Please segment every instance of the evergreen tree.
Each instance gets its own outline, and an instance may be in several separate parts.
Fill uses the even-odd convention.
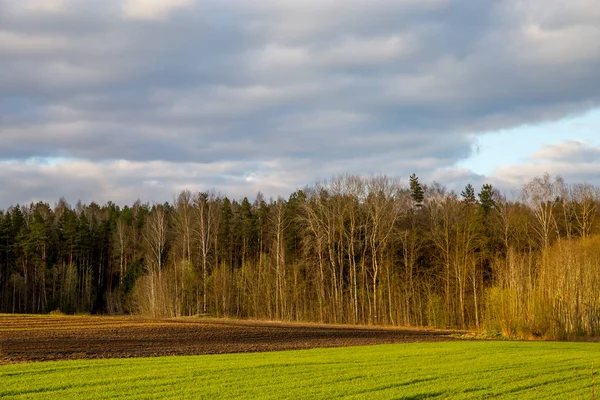
[[[288,200],[266,201],[260,193],[252,205],[247,199],[231,200],[210,194],[199,194],[190,213],[189,256],[184,255],[176,239],[181,233],[176,217],[180,206],[135,203],[131,206],[79,204],[72,208],[62,198],[52,210],[45,202],[0,210],[0,312],[46,312],[59,308],[64,312],[140,312],[158,316],[206,314],[222,316],[295,319],[328,322],[377,323],[440,326],[480,326],[481,321],[493,320],[504,305],[503,300],[486,296],[497,287],[540,288],[550,300],[559,282],[571,282],[559,290],[571,297],[564,305],[575,305],[582,300],[599,308],[595,289],[599,284],[598,255],[588,252],[598,248],[600,189],[591,186],[568,188],[559,180],[553,183],[547,178],[537,178],[524,190],[523,202],[502,200],[490,183],[483,186],[478,196],[470,184],[458,195],[437,183],[424,187],[413,173],[409,189],[402,189],[396,180],[350,176],[292,193]],[[506,292],[514,304],[535,302],[537,293]],[[564,268],[563,255],[592,257]],[[544,271],[555,280],[541,281],[534,274],[522,273],[529,268]],[[512,317],[528,326],[528,314],[516,308]],[[589,317],[572,308],[576,324],[589,323]],[[437,200],[422,210],[425,193]],[[570,236],[571,229],[581,229],[586,239]],[[552,249],[552,242],[563,237],[571,239]],[[537,262],[546,256],[555,258],[554,264]],[[600,332],[600,324],[595,323],[585,332]],[[549,302],[547,312],[563,313]],[[534,238],[547,233],[548,244]],[[582,268],[581,273],[571,274],[574,268]],[[181,263],[182,257],[189,257],[187,264]]]
[[[461,193],[462,199],[463,197],[463,202],[468,205],[473,205],[477,204],[477,200],[475,196],[475,191],[472,185],[469,183]]]
[[[224,263],[233,269],[234,265],[233,254],[233,231],[232,227],[233,221],[233,217],[232,204],[228,197],[224,197],[222,201],[218,238],[219,261]]]
[[[258,257],[258,241],[257,237],[258,233],[256,218],[254,214],[253,208],[246,196],[242,201],[239,210],[241,227],[242,253],[243,261],[254,259]]]
[[[306,200],[304,194],[300,189],[290,195],[285,207],[286,227],[285,231],[286,251],[286,259],[290,259],[294,262],[300,259],[301,255],[300,252],[302,236],[301,233],[301,227],[299,223],[298,218],[301,212],[301,203]]]
[[[481,208],[485,214],[489,213],[492,209],[496,207],[496,204],[494,198],[494,190],[492,184],[484,184],[481,191],[478,195]]]
[[[410,177],[410,185],[411,197],[414,203],[418,207],[422,207],[424,200],[424,191],[421,184],[420,184],[417,176],[413,173]]]

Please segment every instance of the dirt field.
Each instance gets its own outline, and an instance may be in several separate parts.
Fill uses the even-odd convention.
[[[287,323],[184,318],[178,319],[152,319],[135,317],[81,316],[22,316],[0,315],[0,363],[70,359],[160,356],[272,351],[279,350],[411,342],[455,340],[450,335],[457,331],[426,330]]]

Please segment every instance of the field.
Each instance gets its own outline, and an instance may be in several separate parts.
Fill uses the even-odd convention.
[[[426,399],[432,398],[592,399],[592,362],[600,367],[600,343],[524,342],[453,340],[446,332],[372,328],[209,320],[153,320],[123,317],[66,317],[0,316],[0,337],[5,365],[0,366],[0,398],[38,398],[85,399],[126,397],[131,398],[272,398]],[[86,359],[25,363],[21,361],[50,359],[128,357],[144,355],[183,354],[187,351],[214,353],[230,351],[246,352],[295,348],[354,345],[362,342],[375,345],[238,354],[215,354],[134,358]],[[394,341],[402,343],[379,344]],[[206,342],[193,344],[194,340]]]
[[[90,358],[118,358],[178,355],[190,355],[269,351],[380,344],[454,340],[452,331],[360,327],[309,324],[187,318],[175,319],[152,319],[135,317],[79,316],[26,316],[0,315],[0,362],[5,363]]]
[[[414,399],[439,398],[587,399],[591,398],[591,362],[600,363],[600,353],[596,343],[506,342],[464,342],[417,343],[261,353],[125,359],[81,360],[8,365],[0,367],[0,397],[82,399],[127,397],[138,398],[258,398],[263,399],[286,398]]]

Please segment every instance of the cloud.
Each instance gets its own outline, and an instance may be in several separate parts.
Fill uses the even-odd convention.
[[[124,18],[147,20],[167,19],[170,13],[177,9],[188,7],[194,4],[194,0],[125,0],[122,9]]]
[[[139,162],[117,161],[97,163],[79,159],[56,159],[49,163],[42,160],[31,160],[27,162],[0,162],[0,180],[10,183],[11,187],[20,194],[19,202],[24,203],[42,200],[52,203],[62,197],[73,203],[79,200],[86,202],[96,201],[101,203],[112,201],[121,204],[129,203],[140,197],[144,201],[170,202],[173,196],[183,190],[203,191],[217,188],[230,196],[252,196],[261,190],[272,194],[281,189],[289,190],[290,186],[297,185],[299,181],[290,182],[290,177],[279,169],[277,163],[270,165],[259,163],[234,162],[198,163],[173,163],[158,161]],[[15,204],[13,193],[7,191],[0,191],[0,204]],[[249,170],[260,171],[250,175]]]
[[[470,183],[476,187],[479,187],[486,183],[486,177],[479,174],[474,173],[468,169],[457,167],[450,167],[446,168],[441,168],[434,171],[428,178],[429,182],[436,181],[434,182],[439,182],[458,193],[464,188],[466,182]]]
[[[573,140],[545,146],[530,157],[534,160],[549,160],[568,161],[577,163],[582,162],[600,162],[600,146],[594,146],[582,141],[577,141]]]
[[[15,2],[17,7],[21,7],[28,12],[39,13],[56,13],[65,11],[69,5],[69,0],[29,0],[27,1],[19,2]]]
[[[281,70],[302,70],[308,68],[351,68],[385,64],[394,60],[398,61],[409,55],[415,46],[413,39],[407,36],[391,35],[393,36],[368,38],[344,37],[334,42],[321,47],[284,46],[276,44],[270,44],[256,54],[256,60],[253,64],[258,71],[270,70],[274,71]]]
[[[31,179],[28,187],[7,175],[2,206],[36,195],[44,197],[60,184],[43,184],[60,178],[53,168],[30,161],[51,158],[65,159],[61,172],[70,177],[79,165],[97,165],[106,174],[115,163],[164,166],[181,174],[170,178],[197,187],[210,182],[254,191],[262,183],[267,191],[287,191],[339,172],[382,173],[406,177],[413,172],[439,180],[479,179],[467,171],[456,171],[456,163],[470,155],[477,136],[487,132],[558,119],[600,106],[600,52],[600,12],[594,0],[576,0],[567,6],[557,0],[513,1],[493,2],[437,0],[417,1],[292,1],[142,0],[86,2],[24,0],[12,3],[0,0],[2,29],[0,33],[0,92],[0,157],[20,179]],[[86,186],[90,197],[103,197],[107,186],[112,193],[128,193],[124,181],[89,173],[87,178],[99,184]],[[162,189],[132,184],[146,178],[127,169],[117,175],[131,174],[127,184],[137,188],[135,193],[151,200],[177,187],[162,180]],[[192,172],[222,163],[240,163],[245,169],[235,169],[216,180]],[[537,159],[531,166],[533,173],[543,162]]]
[[[503,187],[519,187],[531,180],[535,176],[541,176],[545,173],[562,176],[569,183],[580,183],[585,182],[600,186],[600,151],[600,147],[581,141],[566,141],[545,146],[528,158],[524,163],[498,168],[491,176]]]

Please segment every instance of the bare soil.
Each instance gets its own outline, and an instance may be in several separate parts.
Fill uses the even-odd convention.
[[[459,332],[453,331],[338,325],[188,318],[166,319],[154,319],[125,316],[116,317],[102,316],[68,316],[0,315],[0,363],[6,363],[89,358],[112,358],[257,352],[324,347],[337,347],[394,343],[427,342],[457,340],[451,335]]]

